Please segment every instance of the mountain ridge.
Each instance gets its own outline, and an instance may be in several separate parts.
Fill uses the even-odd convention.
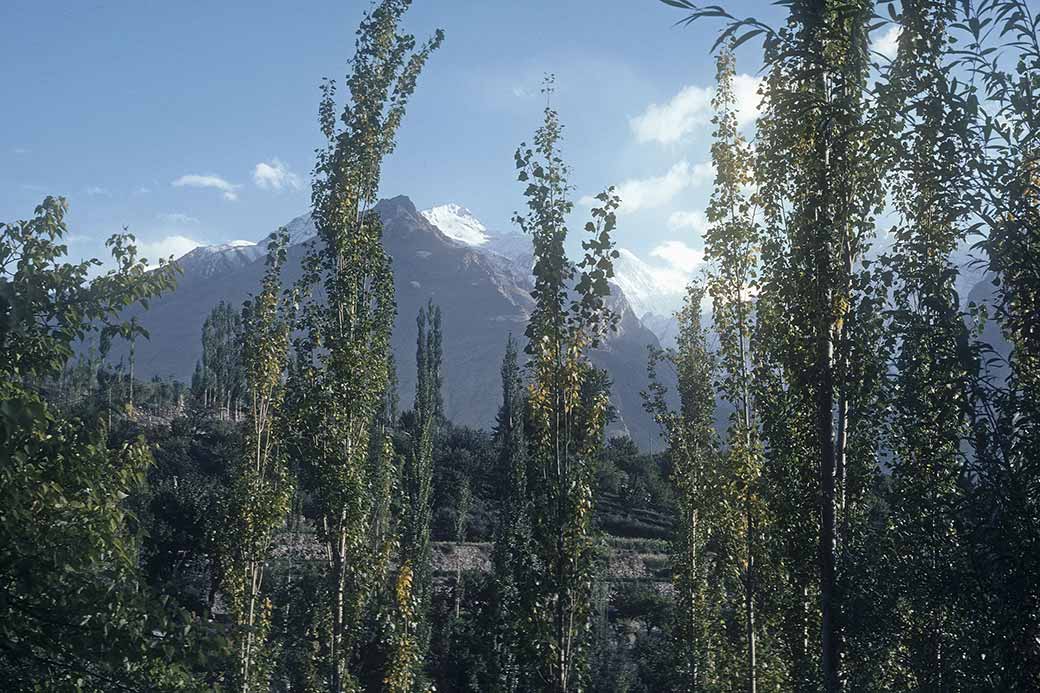
[[[402,402],[410,402],[415,390],[415,314],[430,299],[443,308],[445,414],[456,423],[491,429],[500,399],[500,366],[509,334],[521,342],[532,310],[530,267],[486,247],[475,247],[458,241],[430,222],[406,196],[382,200],[374,207],[384,223],[384,247],[392,260],[398,309],[392,339]],[[262,243],[217,249],[196,249],[177,260],[184,271],[177,289],[153,302],[149,311],[139,311],[139,320],[151,333],[151,339],[137,344],[136,370],[140,377],[170,376],[187,381],[201,355],[200,327],[213,306],[222,301],[237,306],[258,290],[265,266]],[[608,371],[614,384],[610,396],[620,416],[608,433],[630,435],[637,443],[657,445],[658,428],[643,410],[640,393],[646,389],[646,347],[659,344],[619,289],[609,301],[620,317],[618,333],[610,335],[591,355],[594,363]],[[309,215],[300,215],[286,225],[291,241],[282,281],[288,286],[300,277],[300,264],[315,230]],[[219,258],[219,271],[214,271],[215,262],[201,263],[199,257]],[[115,359],[125,352],[125,344],[112,351]]]

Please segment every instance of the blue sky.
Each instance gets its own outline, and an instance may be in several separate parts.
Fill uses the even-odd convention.
[[[45,194],[63,194],[70,200],[71,256],[103,255],[103,239],[125,226],[137,235],[147,255],[184,252],[191,244],[256,239],[308,208],[313,149],[321,143],[315,118],[321,77],[343,78],[364,2],[38,2],[7,0],[0,4],[0,26],[4,27],[4,108],[0,110],[0,220],[26,219]],[[525,2],[418,0],[407,18],[407,28],[421,37],[443,27],[447,40],[428,64],[399,135],[397,151],[385,162],[382,195],[408,194],[420,209],[453,201],[468,207],[492,229],[509,227],[512,212],[523,204],[521,185],[514,180],[513,151],[540,124],[542,101],[537,91],[544,72],[557,73],[557,106],[565,124],[565,153],[572,166],[576,200],[618,183],[626,200],[617,241],[657,267],[686,271],[695,265],[702,213],[710,190],[708,101],[715,72],[709,49],[718,25],[672,26],[683,15],[655,0],[529,0]],[[728,2],[735,14],[752,14],[777,24],[782,16],[765,1]],[[748,43],[738,54],[738,72],[756,75],[758,47]],[[754,85],[749,75],[744,83],[750,102]]]

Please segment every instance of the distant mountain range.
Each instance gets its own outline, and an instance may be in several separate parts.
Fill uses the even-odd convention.
[[[673,314],[683,290],[677,290],[674,276],[670,283],[663,282],[658,271],[627,248],[618,247],[619,257],[614,260],[614,284],[620,289],[632,311],[649,330],[655,334],[662,345],[669,346],[674,344],[676,324]],[[506,232],[490,230],[466,208],[453,203],[424,210],[421,214],[450,238],[466,245],[499,255],[513,262],[522,271],[528,271],[533,263],[533,251],[530,237],[517,231]]]
[[[392,258],[398,311],[392,342],[398,370],[401,400],[407,406],[415,395],[415,315],[429,298],[442,307],[445,345],[444,396],[446,414],[457,423],[487,428],[493,425],[500,397],[500,364],[508,334],[521,341],[533,304],[531,296],[533,256],[530,238],[517,232],[491,231],[466,208],[452,203],[419,212],[406,196],[380,201],[376,208],[384,223],[384,246]],[[212,308],[221,300],[238,306],[260,287],[268,236],[258,242],[240,241],[196,248],[177,260],[183,272],[176,290],[152,303],[149,311],[139,313],[142,324],[151,334],[151,340],[138,343],[136,368],[141,377],[170,376],[187,382],[201,356],[201,326]],[[660,445],[659,429],[644,412],[640,393],[646,389],[647,346],[674,346],[677,325],[670,309],[675,303],[675,287],[663,285],[655,269],[624,248],[619,249],[611,304],[621,317],[619,327],[593,355],[593,360],[608,371],[613,381],[612,400],[620,416],[608,433],[629,435],[643,448]],[[306,243],[317,235],[310,215],[301,215],[285,224],[290,240],[289,257],[283,280],[287,284],[298,280]],[[957,263],[963,266],[958,286],[963,302],[992,303],[992,282],[965,257]],[[990,322],[983,337],[1004,358],[1009,350],[996,323]],[[126,353],[125,344],[115,344],[112,355],[117,360]],[[724,421],[724,406],[716,418]]]
[[[415,394],[415,315],[429,298],[442,307],[444,336],[444,398],[446,414],[457,423],[488,428],[493,426],[501,395],[500,366],[508,334],[521,339],[533,306],[531,269],[533,260],[530,239],[520,234],[491,232],[463,206],[450,204],[419,212],[406,196],[379,201],[375,209],[384,223],[384,246],[392,258],[398,311],[392,342],[398,370],[402,403],[407,406]],[[170,376],[187,381],[201,355],[201,328],[211,309],[222,300],[237,306],[260,287],[267,239],[255,243],[243,241],[196,248],[177,260],[183,272],[176,290],[154,302],[139,318],[152,337],[138,344],[136,368],[141,377]],[[593,361],[608,371],[613,381],[612,400],[620,416],[609,433],[630,435],[639,445],[658,447],[658,426],[644,413],[640,392],[646,389],[647,348],[660,342],[633,307],[624,278],[619,277],[610,304],[621,317],[618,329],[592,354]],[[315,227],[307,214],[289,221],[290,246],[283,281],[288,284],[298,279],[306,242],[315,236]],[[121,344],[113,350],[113,357],[119,359]],[[646,301],[645,295],[636,294],[635,302]]]

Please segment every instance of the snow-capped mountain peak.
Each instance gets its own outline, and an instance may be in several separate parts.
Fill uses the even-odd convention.
[[[478,219],[466,208],[454,203],[444,204],[421,212],[422,216],[447,236],[452,239],[470,246],[482,246],[488,243],[489,239],[488,231],[482,222]]]
[[[220,244],[204,246],[200,246],[201,249],[209,253],[217,253],[229,250],[251,247],[257,245],[256,242],[245,240],[234,240]]]
[[[641,316],[649,313],[666,316],[678,308],[681,304],[688,278],[687,274],[669,266],[650,265],[628,249],[618,248],[619,257],[614,260],[614,281],[622,289],[636,313]]]

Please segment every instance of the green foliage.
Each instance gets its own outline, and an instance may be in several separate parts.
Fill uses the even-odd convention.
[[[393,278],[381,240],[382,224],[371,208],[376,198],[383,158],[393,150],[395,135],[418,77],[430,53],[441,44],[442,32],[417,49],[414,36],[398,33],[398,25],[411,3],[406,0],[385,0],[368,11],[359,28],[347,86],[350,96],[337,117],[334,81],[324,82],[318,122],[328,145],[318,151],[312,189],[313,217],[319,236],[306,257],[299,289],[303,302],[294,345],[295,361],[290,371],[287,428],[294,433],[287,447],[304,473],[304,481],[318,508],[318,530],[328,552],[326,610],[318,629],[323,673],[328,689],[336,693],[359,686],[348,668],[359,647],[364,611],[378,582],[380,562],[389,558],[371,539],[382,502],[380,472],[368,464],[374,419],[388,387],[390,334],[395,313]],[[401,614],[411,619],[410,612],[399,600],[411,596],[414,565],[403,567],[394,591]],[[415,656],[399,652],[391,660],[398,663]],[[388,676],[397,686],[403,680],[399,671]]]
[[[953,85],[942,99],[948,109],[964,109],[970,119],[955,132],[967,138],[972,185],[963,202],[978,220],[971,228],[981,231],[978,249],[984,251],[996,290],[995,317],[1012,350],[1005,365],[1007,378],[984,378],[972,385],[975,404],[971,418],[974,457],[969,468],[974,484],[969,527],[973,565],[987,566],[974,601],[983,605],[985,632],[974,644],[981,650],[985,641],[987,654],[972,672],[994,688],[1040,687],[1040,608],[1034,595],[1040,593],[1038,553],[1040,542],[1040,432],[1037,404],[1040,399],[1040,347],[1035,316],[1040,305],[1040,281],[1036,260],[1040,239],[1040,168],[1036,138],[1040,128],[1040,111],[1036,96],[1040,87],[1040,24],[1035,7],[1021,0],[996,0],[964,7],[949,28],[960,49],[951,53],[951,65],[972,75],[971,85]],[[983,347],[982,354],[991,360],[995,356]]]
[[[743,517],[727,519],[740,527],[733,528],[741,538],[741,551],[747,690],[756,692],[759,678],[758,644],[761,616],[757,615],[763,551],[761,537],[768,535],[767,514],[761,487],[763,455],[752,396],[754,390],[750,338],[755,328],[752,297],[757,287],[758,255],[761,245],[761,231],[756,220],[759,202],[756,195],[747,195],[743,190],[753,184],[751,151],[738,128],[733,82],[736,62],[728,47],[717,57],[717,90],[713,101],[715,130],[712,157],[716,172],[715,188],[707,211],[709,227],[705,233],[705,257],[708,268],[707,288],[712,300],[714,329],[718,336],[719,393],[733,408],[727,437],[725,495]]]
[[[430,301],[425,309],[420,309],[417,319],[417,383],[408,451],[405,455],[402,474],[404,516],[401,529],[401,553],[396,598],[403,621],[400,625],[402,641],[397,649],[398,655],[408,651],[409,661],[398,661],[392,668],[398,678],[397,690],[412,690],[420,677],[430,638],[429,614],[432,586],[430,535],[432,515],[433,451],[435,435],[440,427],[442,338],[440,309]],[[464,522],[464,515],[460,514],[458,522]]]
[[[234,636],[239,665],[231,678],[234,688],[243,692],[268,690],[274,659],[270,651],[271,599],[265,595],[264,578],[274,533],[286,520],[293,490],[283,450],[282,409],[284,397],[283,375],[287,365],[289,338],[288,306],[282,304],[280,273],[285,259],[288,234],[283,228],[269,244],[266,271],[259,294],[246,303],[242,312],[241,369],[244,373],[249,405],[246,418],[244,454],[233,468],[224,510],[225,524],[216,542],[221,571],[220,582],[236,632]]]
[[[192,393],[197,403],[206,411],[214,411],[223,419],[237,420],[246,396],[246,375],[242,367],[243,328],[241,314],[230,305],[222,301],[210,311],[203,325],[202,338],[203,354],[192,380]]]
[[[164,265],[152,273],[136,255],[132,235],[115,236],[108,242],[118,267],[88,282],[86,273],[96,260],[75,264],[62,263],[65,201],[48,197],[32,220],[0,225],[0,375],[0,595],[0,676],[9,690],[201,690],[203,679],[195,675],[206,668],[196,649],[206,634],[192,615],[171,608],[145,585],[139,567],[135,517],[128,511],[124,500],[141,485],[151,457],[139,442],[110,449],[100,432],[75,419],[65,419],[23,382],[61,373],[76,342],[93,329],[114,327],[121,308],[146,301],[172,286],[172,272]]]
[[[510,335],[502,365],[503,400],[497,418],[496,436],[498,447],[498,508],[492,557],[494,625],[495,642],[492,661],[495,679],[495,690],[510,693],[521,690],[528,680],[527,676],[534,667],[527,636],[527,620],[531,612],[534,587],[531,569],[534,554],[531,525],[531,504],[528,492],[528,457],[525,430],[525,394],[517,358],[516,344]]]
[[[540,661],[540,686],[561,693],[581,688],[587,663],[588,629],[592,550],[590,531],[594,462],[602,441],[607,412],[607,384],[597,375],[586,354],[618,320],[606,305],[616,252],[611,239],[619,200],[612,188],[596,197],[602,206],[592,209],[592,220],[584,226],[589,238],[581,243],[586,255],[576,266],[566,256],[564,246],[568,231],[565,219],[572,209],[567,167],[558,149],[563,130],[556,112],[548,105],[544,111],[544,124],[536,131],[533,150],[523,143],[514,155],[520,181],[526,182],[527,214],[513,216],[522,231],[532,236],[534,252],[534,307],[527,330],[532,375],[528,398],[532,434],[530,442],[534,473],[528,475],[532,500],[532,527],[539,567],[539,592],[532,615],[532,636]],[[551,97],[554,82],[548,77],[543,91]]]
[[[723,649],[723,596],[727,591],[726,555],[720,552],[730,534],[727,489],[728,478],[723,468],[714,425],[715,400],[713,386],[718,364],[708,350],[700,316],[703,289],[691,284],[682,310],[676,316],[678,324],[677,346],[674,351],[651,351],[648,369],[651,386],[644,396],[646,409],[664,429],[671,456],[673,481],[676,488],[676,528],[672,554],[672,571],[675,594],[674,628],[676,689],[686,691],[711,690],[725,675],[726,662],[720,661],[719,650]],[[657,365],[665,361],[674,367],[677,377],[680,409],[674,412],[668,406],[665,387],[659,382]]]

